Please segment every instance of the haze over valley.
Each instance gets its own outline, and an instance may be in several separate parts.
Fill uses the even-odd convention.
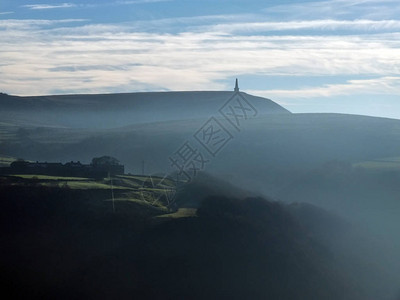
[[[396,293],[399,267],[397,261],[400,245],[396,230],[400,225],[397,217],[400,210],[400,202],[398,196],[400,133],[400,120],[341,114],[294,114],[270,100],[240,93],[255,108],[251,115],[240,119],[238,130],[224,118],[219,110],[234,96],[235,92],[167,92],[155,93],[27,97],[1,96],[2,114],[2,155],[32,161],[64,162],[77,161],[88,164],[93,157],[107,154],[119,159],[127,173],[157,176],[168,174],[174,178],[180,172],[172,166],[170,159],[185,141],[189,141],[206,156],[207,163],[193,175],[193,181],[178,189],[177,208],[198,209],[204,199],[217,196],[230,198],[265,197],[281,203],[302,222],[312,238],[337,255],[338,272],[345,276],[358,278],[369,267],[368,274],[353,282],[358,288],[346,288],[350,294],[356,291],[365,297],[369,294],[381,297],[383,288],[387,300]],[[210,155],[194,136],[212,116],[232,135],[230,141],[215,155]],[[264,289],[260,286],[255,293],[258,298]],[[117,212],[123,209],[117,201]],[[331,284],[344,284],[341,279]],[[328,288],[320,292],[326,297]],[[374,281],[374,285],[368,286],[369,281]],[[229,211],[229,207],[221,206]]]
[[[400,38],[400,2],[391,0],[295,0],[291,1],[231,0],[131,0],[54,0],[46,2],[1,0],[0,9],[0,296],[5,299],[149,299],[400,300]]]

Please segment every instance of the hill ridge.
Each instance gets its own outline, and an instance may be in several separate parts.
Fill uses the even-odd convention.
[[[183,119],[208,118],[219,113],[219,110],[235,95],[233,91],[181,91],[177,92],[149,92],[106,94],[80,94],[45,96],[22,96],[0,95],[0,116],[6,121],[10,112],[17,118],[35,124],[44,120],[49,120],[49,124],[60,126],[83,127],[86,123],[91,128],[97,127],[104,128],[114,128],[138,123],[163,121]],[[241,92],[242,96],[256,109],[258,115],[283,114],[291,114],[288,110],[271,100]]]

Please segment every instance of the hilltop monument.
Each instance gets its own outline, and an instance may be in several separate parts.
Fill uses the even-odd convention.
[[[236,79],[234,91],[234,92],[238,93],[236,92],[239,92],[238,81],[237,77]]]

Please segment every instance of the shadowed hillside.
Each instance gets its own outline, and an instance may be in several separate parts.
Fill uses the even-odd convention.
[[[221,121],[234,137],[215,158],[207,157],[210,161],[205,167],[206,171],[225,176],[230,176],[230,180],[276,196],[281,190],[307,172],[329,161],[346,161],[353,163],[379,158],[400,156],[400,121],[388,119],[349,115],[331,114],[287,114],[279,115],[261,116],[247,120],[239,133],[223,120]],[[106,154],[119,158],[126,167],[127,172],[141,170],[141,163],[145,160],[147,173],[162,172],[168,173],[174,171],[168,159],[186,140],[192,139],[193,146],[208,154],[201,145],[193,140],[193,136],[209,118],[141,124],[106,130],[35,127],[4,127],[3,139],[0,143],[1,147],[1,154],[36,161],[64,161],[79,160],[83,162],[89,162],[93,156],[100,156]]]
[[[66,298],[173,299],[183,298],[194,299],[315,299],[372,299],[382,283],[376,282],[371,288],[356,276],[365,265],[363,259],[349,268],[340,256],[332,255],[333,248],[321,236],[333,235],[337,240],[343,227],[351,228],[333,215],[327,220],[327,213],[322,210],[292,208],[280,203],[254,197],[242,199],[213,194],[205,195],[195,216],[175,218],[153,218],[163,212],[134,202],[118,203],[118,211],[113,214],[108,203],[103,201],[105,194],[100,190],[80,190],[50,186],[40,186],[33,180],[26,181],[24,186],[10,186],[3,180],[0,185],[3,207],[1,214],[3,243],[1,259],[3,292],[8,292],[15,297],[39,295],[43,298]],[[196,188],[187,186],[185,197],[189,199],[197,193]],[[371,267],[369,277],[376,278],[381,274]],[[313,225],[318,226],[318,236]],[[207,188],[208,182],[204,181],[203,186]]]
[[[32,97],[22,97],[0,94],[1,121],[11,121],[16,122],[20,125],[52,126],[56,127],[111,128],[140,123],[146,123],[173,120],[200,118],[207,118],[214,114],[226,103],[234,92],[152,92],[148,93],[112,94],[40,96]],[[256,107],[259,114],[287,114],[290,112],[269,99],[254,96],[242,93]]]
[[[160,298],[164,290],[174,297],[189,297],[191,290],[182,288],[192,278],[192,287],[201,292],[201,284],[210,285],[215,293],[222,295],[250,295],[256,298],[266,292],[261,282],[270,282],[276,289],[268,292],[281,294],[296,300],[283,284],[294,284],[293,290],[310,296],[311,284],[323,286],[317,295],[322,299],[363,299],[391,299],[399,281],[400,242],[398,235],[400,207],[399,194],[400,120],[341,114],[292,114],[268,100],[246,95],[259,114],[237,119],[241,126],[237,128],[220,115],[219,110],[233,92],[183,92],[179,93],[154,93],[28,97],[1,96],[0,149],[1,163],[4,167],[17,158],[35,161],[65,162],[77,159],[87,164],[93,156],[111,155],[118,158],[129,173],[140,174],[144,162],[145,174],[177,174],[169,159],[188,141],[198,152],[202,152],[207,162],[202,170],[210,173],[213,177],[203,177],[200,171],[196,180],[177,192],[177,203],[185,209],[156,219],[145,218],[147,223],[133,239],[129,237],[118,245],[125,250],[106,253],[117,258],[109,260],[102,257],[93,261],[82,260],[86,274],[73,274],[66,288],[78,286],[78,282],[86,282],[79,292],[85,295],[94,291],[90,288],[108,280],[107,270],[112,269],[117,280],[101,288],[103,292],[119,290],[124,295],[134,292]],[[196,136],[196,132],[208,136],[202,130],[210,117],[214,117],[230,135],[229,141],[213,157]],[[291,205],[272,204],[267,201],[253,209],[239,199],[254,199],[255,195],[269,195]],[[268,252],[280,266],[281,278],[291,277],[283,282],[260,270],[259,261],[265,269],[276,268],[260,249],[271,246]],[[126,191],[120,198],[137,197],[137,176],[120,177]],[[208,196],[218,196],[220,191],[224,191],[223,209],[211,202],[209,213],[202,213],[210,203],[201,201]],[[219,252],[220,265],[214,266],[219,272],[206,276],[208,260],[216,262],[212,255]],[[229,285],[238,286],[237,276],[250,273],[245,287],[232,291],[226,290]],[[271,215],[258,216],[257,211],[271,210],[281,216],[272,224],[268,223]],[[270,230],[275,230],[284,236],[283,240],[268,242]],[[20,248],[27,243],[22,235],[10,244]],[[209,246],[212,251],[206,253],[206,258],[200,258],[200,244]],[[15,189],[15,197],[30,197],[26,189]],[[88,183],[66,181],[68,186],[80,189]],[[73,236],[80,234],[78,229],[67,223],[67,232]],[[109,184],[105,181],[88,184],[106,190]],[[245,255],[254,256],[245,263],[236,260]],[[147,282],[157,282],[160,288],[151,290]],[[48,186],[55,189],[54,180],[46,178]],[[224,291],[218,291],[214,282],[226,287]],[[188,250],[182,254],[177,244]],[[82,240],[91,234],[84,231]],[[196,218],[194,210],[201,207]],[[131,269],[141,270],[140,276]],[[84,209],[79,201],[75,206]],[[337,287],[343,294],[334,293]],[[253,250],[246,252],[243,245]],[[78,218],[86,219],[84,212]],[[232,270],[227,274],[223,273],[224,269]],[[241,242],[237,249],[237,237]],[[32,271],[40,265],[32,265]],[[82,195],[74,194],[77,200]],[[71,191],[67,198],[77,191]]]

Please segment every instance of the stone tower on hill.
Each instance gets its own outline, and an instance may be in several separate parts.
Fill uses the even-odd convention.
[[[237,92],[239,92],[238,79],[236,79],[234,91]]]

